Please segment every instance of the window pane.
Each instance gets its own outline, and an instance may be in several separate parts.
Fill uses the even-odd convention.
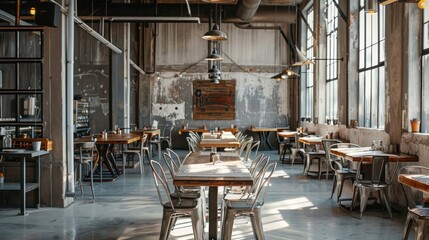
[[[18,32],[19,36],[19,57],[22,58],[41,58],[42,55],[41,50],[41,43],[42,45],[41,36],[41,32],[39,31],[20,31],[22,32]]]
[[[0,89],[5,89],[9,90],[16,89],[16,65],[13,63],[0,63]]]
[[[13,31],[0,31],[0,58],[15,58],[16,56],[16,33]]]
[[[41,73],[42,69],[42,64],[40,63],[19,63],[18,68],[19,66],[19,89],[28,90],[32,89],[37,90],[41,90],[42,77]]]
[[[429,81],[422,81],[422,113],[421,130],[422,132],[427,133],[429,132]],[[429,79],[429,55],[424,55],[422,59],[423,63],[423,70],[422,79]]]

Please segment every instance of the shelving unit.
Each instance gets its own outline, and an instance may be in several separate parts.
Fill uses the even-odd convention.
[[[90,130],[89,114],[90,108],[89,102],[85,100],[74,100],[74,117],[73,115],[75,133],[76,137],[80,137],[86,135]]]
[[[43,28],[37,28],[28,29],[22,26],[22,29],[15,29],[1,28],[0,33],[2,40],[3,47],[0,51],[0,127],[3,133],[11,135],[13,137],[18,137],[25,133],[29,137],[43,137],[43,57]]]

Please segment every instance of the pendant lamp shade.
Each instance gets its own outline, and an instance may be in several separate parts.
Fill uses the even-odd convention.
[[[223,60],[222,56],[217,53],[216,48],[214,48],[211,54],[206,57],[206,60],[211,61],[219,61]]]
[[[222,41],[227,40],[227,38],[226,34],[222,32],[217,24],[215,24],[211,30],[205,33],[203,37],[202,38],[206,40],[215,41]]]
[[[306,57],[298,48],[299,47],[295,46],[296,56],[296,62],[291,66],[301,66],[310,64],[314,64],[314,62]]]
[[[365,3],[364,8],[365,12],[369,14],[373,14],[377,12],[378,10],[378,0],[365,0]]]

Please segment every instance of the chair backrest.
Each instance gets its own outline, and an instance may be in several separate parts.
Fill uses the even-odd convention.
[[[259,141],[252,143],[251,141],[250,144],[247,145],[245,156],[244,155],[243,161],[246,162],[250,159],[251,152],[254,150],[255,150],[255,157],[257,154],[259,149],[260,143],[260,141]]]
[[[198,145],[193,138],[189,137],[186,137],[186,139],[188,143],[188,145],[189,151],[194,152],[200,151],[199,150],[199,149]]]
[[[148,134],[143,134],[140,139],[140,143],[139,144],[141,152],[143,152],[143,148],[147,145],[146,142],[147,142]]]
[[[249,172],[253,178],[255,178],[257,174],[261,169],[265,168],[268,163],[270,159],[269,156],[262,155],[260,158],[254,160],[255,164],[253,164],[253,161],[250,167],[249,168]]]
[[[176,152],[169,148],[166,148],[166,153],[173,158],[178,166],[181,166],[183,162],[180,158],[178,154]]]
[[[262,206],[264,204],[265,200],[269,187],[271,178],[276,168],[277,163],[276,162],[268,164],[266,167],[265,166],[261,173],[261,180],[254,192],[255,195],[253,203],[250,209],[254,209],[258,204],[258,206]]]
[[[322,145],[325,152],[325,155],[328,160],[330,157],[330,146],[334,144],[341,143],[341,141],[336,139],[322,139]]]
[[[195,140],[196,143],[198,143],[202,140],[201,139],[200,135],[194,132],[191,131],[187,134],[189,134],[189,138],[190,137],[194,140]]]
[[[238,155],[241,156],[245,149],[250,148],[253,141],[253,137],[249,137],[245,139],[241,142],[240,141],[240,146],[238,150]]]
[[[422,207],[424,203],[423,192],[407,185],[401,183],[401,187],[403,191],[408,208],[411,208]],[[401,168],[398,172],[398,176],[402,174],[406,174],[415,175],[415,177],[429,177],[429,169],[428,167],[420,166],[406,166]]]
[[[388,167],[389,163],[389,159],[392,155],[382,154],[378,154],[376,155],[370,155],[362,156],[357,168],[356,175],[356,181],[360,183],[369,183],[373,185],[390,185],[393,180],[395,174],[397,169],[398,163],[398,158],[396,155],[396,161],[390,161],[394,166]],[[370,171],[368,176],[363,168],[364,163],[370,163]]]
[[[94,153],[95,145],[95,141],[89,141],[87,142],[80,142],[76,144],[78,144],[79,152],[79,158],[82,159],[92,160]]]
[[[162,167],[157,161],[152,160],[151,159],[150,164],[152,171],[154,180],[158,195],[159,199],[161,205],[165,206],[167,203],[171,207],[173,211],[175,211],[173,202],[172,201],[171,197],[171,193],[166,175]]]

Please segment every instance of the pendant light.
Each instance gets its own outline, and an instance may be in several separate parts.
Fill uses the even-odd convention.
[[[364,8],[365,12],[369,14],[373,14],[377,12],[378,10],[378,0],[365,0],[365,3]]]
[[[223,41],[227,40],[227,35],[220,30],[219,25],[215,24],[214,23],[212,30],[210,30],[204,34],[203,39],[213,41]]]
[[[206,57],[206,60],[211,61],[219,61],[223,60],[222,56],[221,55],[217,53],[216,47],[216,45],[213,49],[211,54]]]

